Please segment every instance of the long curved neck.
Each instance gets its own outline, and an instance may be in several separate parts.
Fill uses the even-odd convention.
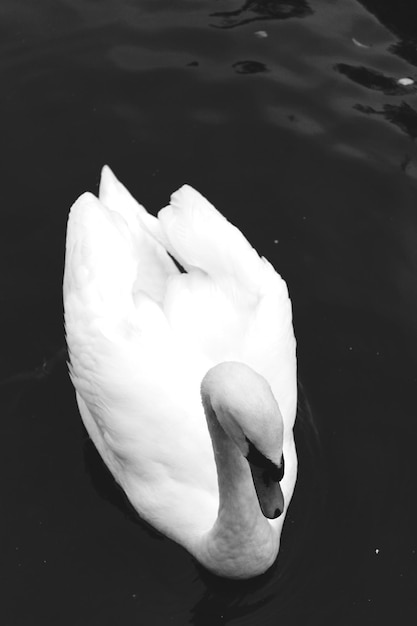
[[[219,497],[219,507],[217,520],[204,539],[204,554],[201,558],[207,567],[219,574],[236,578],[244,578],[263,573],[275,560],[279,546],[279,533],[275,532],[271,525],[261,512],[248,463],[237,446],[225,432],[211,406],[209,397],[203,394],[202,399],[208,426],[212,441],[218,477]]]

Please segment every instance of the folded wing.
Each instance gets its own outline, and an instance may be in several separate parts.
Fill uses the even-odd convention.
[[[176,257],[189,272],[169,278],[164,305],[166,315],[177,336],[186,337],[214,363],[226,360],[239,360],[245,362],[268,379],[284,413],[290,416],[295,415],[296,389],[296,361],[291,304],[285,282],[265,259],[261,258],[238,229],[229,222],[200,194],[187,184],[172,196],[170,205],[159,212],[158,216],[164,235]]]

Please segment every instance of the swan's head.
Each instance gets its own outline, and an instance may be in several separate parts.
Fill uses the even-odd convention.
[[[266,379],[248,366],[239,362],[222,362],[209,370],[203,380],[201,387],[203,403],[211,408],[224,431],[237,446],[248,462],[261,509],[266,518],[277,518],[284,511],[284,500],[280,484],[284,474],[283,441],[284,428],[283,419],[278,404]]]

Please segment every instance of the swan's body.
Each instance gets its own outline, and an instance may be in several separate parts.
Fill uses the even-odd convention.
[[[278,552],[281,530],[296,479],[297,463],[293,432],[297,404],[295,343],[290,302],[285,283],[266,260],[261,259],[240,233],[198,193],[186,185],[172,195],[171,204],[154,217],[148,214],[105,166],[98,199],[90,193],[83,194],[72,207],[68,224],[64,287],[65,322],[70,359],[70,371],[82,419],[97,449],[139,514],[166,535],[186,547],[204,566],[221,575],[243,579],[263,572],[273,563]],[[184,267],[187,273],[180,273],[167,251]],[[286,462],[283,479],[282,453]]]

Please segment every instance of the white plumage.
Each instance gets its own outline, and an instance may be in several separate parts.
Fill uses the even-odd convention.
[[[293,434],[297,400],[295,343],[291,307],[286,284],[265,259],[259,257],[242,234],[196,191],[186,184],[172,195],[170,204],[154,217],[138,204],[107,167],[103,168],[98,199],[86,192],[73,204],[68,221],[64,286],[65,321],[70,360],[70,371],[82,419],[97,449],[139,514],[163,533],[186,547],[204,566],[221,575],[243,579],[264,572],[276,558],[282,526],[296,481],[297,463]],[[268,519],[262,514],[253,483],[259,473],[266,510],[279,502],[277,470],[282,464],[282,451],[286,470],[280,483],[285,507],[278,519]],[[183,266],[187,273],[180,273],[171,256]]]

